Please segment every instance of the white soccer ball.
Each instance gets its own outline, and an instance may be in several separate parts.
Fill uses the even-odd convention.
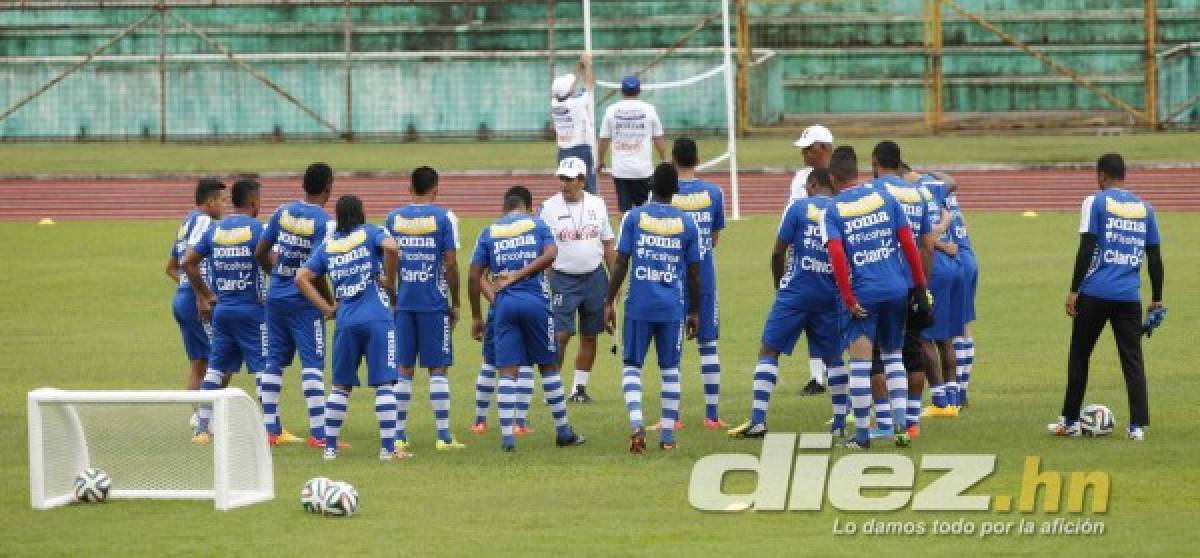
[[[111,486],[111,479],[107,472],[97,468],[88,468],[77,475],[74,485],[74,494],[76,499],[81,502],[103,502],[107,499]]]
[[[333,481],[325,477],[315,477],[307,481],[303,486],[300,493],[300,499],[303,509],[311,513],[318,514],[324,512],[324,494],[326,490]]]
[[[1088,404],[1081,412],[1079,423],[1082,435],[1094,437],[1109,435],[1114,431],[1115,423],[1115,418],[1111,410],[1104,405],[1098,404]]]
[[[348,483],[339,481],[334,481],[325,489],[323,501],[324,511],[327,515],[345,517],[349,517],[358,511],[358,494],[354,487]]]

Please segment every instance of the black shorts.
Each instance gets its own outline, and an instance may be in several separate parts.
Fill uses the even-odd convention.
[[[634,207],[645,204],[649,197],[650,183],[650,178],[633,179],[615,178],[614,176],[613,180],[615,189],[617,194],[619,210],[623,213],[628,211]]]
[[[903,364],[907,373],[927,373],[929,369],[922,345],[921,331],[913,328],[906,328],[902,350]],[[877,344],[873,350],[871,375],[885,374],[880,349]]]

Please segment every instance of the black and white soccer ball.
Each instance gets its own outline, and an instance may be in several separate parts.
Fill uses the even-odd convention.
[[[359,504],[358,494],[355,488],[347,482],[335,481],[329,484],[324,493],[323,504],[325,514],[333,516],[348,517],[357,512]]]
[[[327,489],[334,481],[324,477],[316,477],[306,481],[301,490],[300,497],[300,501],[304,510],[316,514],[324,513],[324,496]]]
[[[1096,437],[1110,435],[1114,431],[1115,423],[1115,418],[1112,411],[1106,406],[1101,404],[1088,404],[1081,412],[1079,420],[1079,424],[1081,432],[1084,436]]]
[[[77,501],[82,502],[103,502],[107,500],[111,486],[112,480],[108,473],[98,468],[88,468],[78,474],[74,484],[74,494]]]

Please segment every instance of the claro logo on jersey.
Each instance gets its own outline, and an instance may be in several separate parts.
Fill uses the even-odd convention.
[[[878,192],[873,192],[853,202],[841,202],[837,203],[837,208],[838,214],[844,218],[862,216],[874,212],[884,205],[884,200]]]
[[[827,502],[836,510],[858,512],[883,512],[910,509],[914,511],[981,511],[1035,513],[1057,513],[1061,510],[1064,494],[1068,513],[1083,513],[1089,494],[1092,514],[1108,512],[1111,481],[1109,473],[1100,471],[1063,473],[1042,470],[1040,457],[1026,456],[1017,495],[968,493],[997,470],[995,454],[927,454],[919,457],[892,453],[848,453],[835,459],[830,454],[832,435],[825,433],[771,433],[764,438],[760,455],[742,454],[716,454],[701,458],[693,466],[688,493],[689,504],[701,511],[730,512],[752,509],[759,511],[821,511]],[[722,488],[726,473],[751,472],[758,478],[753,492],[727,495]]]

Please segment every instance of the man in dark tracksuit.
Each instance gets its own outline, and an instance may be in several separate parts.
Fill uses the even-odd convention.
[[[1097,163],[1098,194],[1087,197],[1083,203],[1080,228],[1081,238],[1070,291],[1066,303],[1066,312],[1073,320],[1068,366],[1068,379],[1061,418],[1050,430],[1057,436],[1080,436],[1078,420],[1088,379],[1089,358],[1107,322],[1112,324],[1128,395],[1130,419],[1127,431],[1130,439],[1143,441],[1149,420],[1146,382],[1143,365],[1141,338],[1143,332],[1140,290],[1140,270],[1142,261],[1146,260],[1152,289],[1150,311],[1161,307],[1164,272],[1160,252],[1160,238],[1153,208],[1137,196],[1124,189],[1125,165],[1120,155],[1113,153],[1101,156]]]

